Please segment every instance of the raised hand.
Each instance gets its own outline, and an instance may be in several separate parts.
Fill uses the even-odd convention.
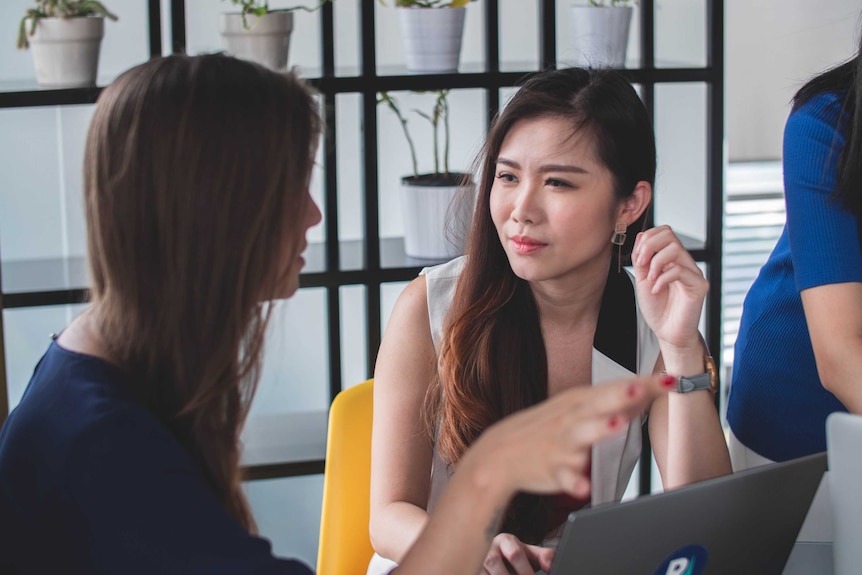
[[[680,349],[689,349],[700,345],[698,325],[704,300],[710,286],[700,269],[669,226],[663,225],[639,233],[634,246],[632,257],[639,305],[645,319],[660,341]]]

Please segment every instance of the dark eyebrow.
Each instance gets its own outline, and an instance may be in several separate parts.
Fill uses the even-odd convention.
[[[548,164],[540,166],[538,171],[541,173],[556,172],[564,172],[582,174],[588,174],[589,172],[585,169],[579,166],[562,164]],[[497,157],[497,164],[502,164],[519,170],[521,167],[517,162],[503,157]]]

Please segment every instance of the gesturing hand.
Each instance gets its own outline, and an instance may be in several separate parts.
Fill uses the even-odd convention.
[[[679,348],[685,348],[699,345],[698,323],[709,284],[700,269],[669,226],[659,226],[638,234],[632,254],[639,306],[647,323],[660,340]]]
[[[516,540],[498,536],[507,503],[519,491],[541,494],[564,493],[577,497],[587,497],[590,492],[589,466],[591,445],[626,429],[629,421],[659,396],[667,393],[675,380],[671,377],[641,376],[620,379],[588,387],[575,387],[559,393],[535,406],[521,410],[488,427],[458,462],[447,488],[441,497],[422,533],[396,571],[406,573],[431,573],[478,572],[484,559],[487,569],[517,569],[519,573],[531,573],[532,561],[541,567],[549,566],[552,553],[523,545]],[[453,549],[447,569],[430,568],[429,558],[441,548]],[[500,561],[486,555],[490,548]]]
[[[590,481],[586,471],[592,445],[606,437],[626,429],[629,419],[638,416],[655,397],[670,388],[659,376],[626,378],[596,386],[572,388],[534,406],[511,415],[492,426],[477,440],[456,469],[456,473],[472,465],[478,466],[475,478],[481,488],[503,487],[506,492],[527,491],[534,493],[567,493],[576,497],[587,497],[590,492]]]

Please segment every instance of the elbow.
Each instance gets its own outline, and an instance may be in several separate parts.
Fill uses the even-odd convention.
[[[368,530],[369,528],[369,536],[372,547],[378,554],[381,554],[382,546],[385,539],[384,528],[385,521],[381,518],[381,514],[380,510],[372,506],[370,510]]]
[[[839,396],[839,390],[834,379],[830,377],[822,371],[818,370],[820,381],[823,388],[831,393],[837,397]]]
[[[397,540],[397,536],[392,530],[394,524],[398,524],[392,515],[389,505],[380,505],[376,506],[372,505],[370,511],[368,528],[369,530],[369,539],[374,552],[381,556],[392,560],[398,562],[400,558],[398,551],[398,541],[393,539],[394,536]]]
[[[846,392],[847,383],[842,373],[841,367],[842,363],[839,359],[826,355],[822,354],[816,357],[816,362],[818,375],[822,387],[837,397],[840,401],[845,402],[845,398],[842,397]]]

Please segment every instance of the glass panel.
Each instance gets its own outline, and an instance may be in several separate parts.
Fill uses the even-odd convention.
[[[401,75],[407,73],[399,14],[392,1],[384,6],[375,1],[376,50],[376,61],[379,75]],[[467,5],[463,32],[459,72],[484,72],[484,37],[484,6],[482,2],[472,2]]]
[[[678,84],[657,85],[655,89],[655,123],[657,142],[658,168],[654,200],[656,224],[669,224],[680,236],[687,236],[697,242],[704,242],[706,237],[706,192],[707,188],[706,149],[707,89],[704,83],[682,83]],[[691,247],[691,242],[683,237],[684,244]]]
[[[136,64],[143,62],[149,58],[149,36],[147,24],[147,1],[128,2],[106,1],[107,7],[119,17],[119,21],[106,20],[99,61],[98,83],[102,85],[107,84],[119,74]],[[0,2],[0,19],[5,25],[0,28],[0,46],[4,46],[0,53],[0,91],[13,89],[34,90],[38,89],[35,79],[35,73],[30,50],[17,50],[13,48],[16,44],[19,23],[27,8],[34,4],[33,2],[8,2]],[[2,86],[3,82],[14,82],[14,87]]]
[[[538,70],[540,61],[539,20],[539,11],[537,1],[516,1],[500,2],[498,7],[499,15],[499,47],[500,69],[504,71],[519,71]]]
[[[557,56],[560,67],[579,65],[594,64],[590,61],[584,62],[583,51],[577,47],[580,43],[576,43],[576,35],[583,34],[583,24],[576,25],[573,16],[573,6],[583,6],[588,4],[587,0],[557,0],[556,5],[557,17],[556,21],[557,47]],[[635,2],[630,19],[625,62],[625,68],[638,68],[640,64],[640,8],[639,3]]]
[[[60,165],[61,175],[60,210],[63,215],[65,243],[64,248],[64,255],[70,257],[86,258],[87,252],[83,189],[83,166],[86,135],[96,106],[94,105],[57,107],[60,142]]]
[[[400,122],[391,110],[381,104],[378,108],[378,149],[380,232],[382,238],[403,236],[400,194],[400,179],[412,173],[410,152]],[[450,141],[449,164],[450,171],[464,171],[469,168],[481,145],[485,134],[485,99],[483,90],[450,90],[448,97],[450,116]],[[420,174],[434,171],[433,132],[429,123],[414,111],[419,110],[427,114],[432,112],[436,95],[432,93],[392,92],[392,96],[397,100],[403,116],[407,119],[409,132],[416,147],[418,169]],[[440,125],[439,134],[440,165],[442,171],[443,129]]]
[[[706,53],[707,37],[706,31],[707,21],[705,0],[655,0],[655,61],[657,67],[704,67],[707,63]]]
[[[296,558],[313,567],[316,563],[323,487],[323,475],[306,476],[244,482],[243,486],[261,535],[271,541],[273,553],[278,556]]]
[[[339,287],[340,307],[342,390],[363,381],[372,373],[367,364],[366,309],[366,299],[367,287],[363,285]]]
[[[47,350],[50,343],[50,333],[60,333],[67,324],[87,306],[77,305],[75,306],[55,306],[9,309],[3,311],[3,320],[8,401],[10,410],[18,404],[39,360]]]
[[[356,0],[339,0],[333,3],[334,17],[335,55],[336,75],[341,76],[355,76],[360,74],[361,59],[360,2]]]
[[[0,122],[7,128],[0,133],[0,170],[4,175],[4,184],[0,197],[0,241],[3,262],[27,261],[86,256],[86,249],[82,189],[82,167],[85,136],[95,106],[93,105],[0,110]],[[17,279],[4,277],[4,286]]]
[[[338,205],[338,236],[341,241],[360,240],[364,238],[363,225],[364,204],[363,200],[362,135],[361,115],[362,105],[362,97],[358,94],[337,94],[336,99],[336,126]]]
[[[219,14],[240,12],[237,8],[226,1],[198,0],[186,0],[186,28],[187,54],[195,54],[222,51],[224,47],[219,31]],[[288,69],[298,65],[305,77],[316,77],[320,75],[321,64],[320,45],[320,15],[317,11],[313,12],[298,10],[294,12],[293,30],[291,35],[288,59]],[[298,5],[296,1],[286,0],[269,0],[269,7],[274,10]],[[310,0],[306,5],[310,6],[316,4]]]
[[[61,173],[66,172],[62,168],[61,136],[59,108],[0,109],[0,124],[4,129],[0,131],[0,171],[3,175],[3,185],[0,194],[0,243],[3,261],[28,260],[43,258],[57,258],[65,255],[63,251],[65,226],[61,210]]]
[[[329,364],[326,328],[326,294],[324,288],[301,289],[292,299],[273,302],[273,313],[267,337],[260,383],[251,410],[251,417],[294,412],[325,410],[329,404]]]

